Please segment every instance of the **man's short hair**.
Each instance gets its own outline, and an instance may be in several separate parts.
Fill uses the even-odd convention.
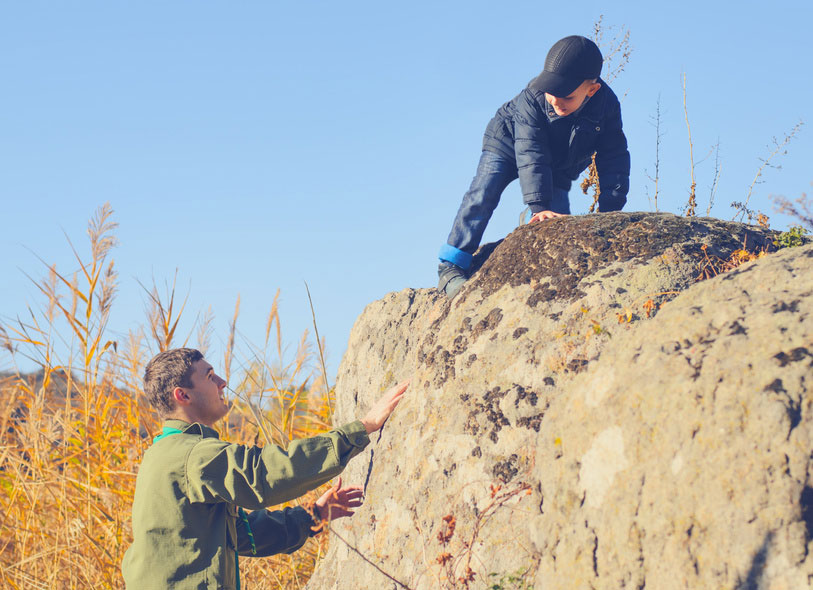
[[[173,391],[176,387],[192,387],[191,376],[193,371],[192,365],[203,358],[202,352],[195,349],[185,348],[178,348],[162,352],[151,359],[146,367],[144,375],[144,391],[152,406],[163,416],[175,410]]]

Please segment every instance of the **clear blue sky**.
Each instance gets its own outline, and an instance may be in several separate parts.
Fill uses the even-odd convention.
[[[681,73],[687,73],[689,112],[697,161],[719,140],[722,167],[713,215],[730,220],[730,201],[743,200],[774,135],[780,139],[802,118],[807,124],[755,190],[751,205],[771,214],[770,194],[813,193],[813,86],[809,32],[813,14],[810,1],[726,3],[690,1],[655,5],[648,2],[324,2],[0,2],[0,110],[0,197],[2,204],[0,320],[9,321],[40,300],[22,270],[38,278],[44,271],[34,253],[69,274],[76,269],[63,232],[85,253],[87,218],[106,200],[115,208],[120,244],[113,254],[122,280],[109,334],[117,339],[144,322],[144,295],[137,282],[170,281],[177,267],[181,292],[190,291],[185,332],[198,312],[211,306],[216,319],[211,358],[217,368],[237,293],[242,297],[241,333],[259,342],[274,293],[280,287],[284,335],[292,344],[311,323],[303,280],[310,284],[321,332],[327,338],[329,371],[334,376],[353,323],[366,304],[394,290],[436,285],[436,254],[476,168],[484,127],[495,111],[541,70],[546,52],[554,41],[569,34],[588,34],[601,13],[607,26],[629,27],[633,52],[625,72],[612,85],[619,95],[632,158],[631,189],[626,211],[652,210],[655,132],[651,124],[660,95],[662,119],[660,210],[678,212],[687,200],[689,181],[688,142],[682,102]],[[515,227],[522,200],[516,183],[508,189],[487,231],[486,241],[498,240]],[[705,213],[715,165],[710,158],[697,166],[699,209]],[[574,213],[586,212],[587,198],[571,192]],[[784,230],[789,221],[775,216],[773,226]],[[0,356],[0,370],[9,368],[9,358]]]

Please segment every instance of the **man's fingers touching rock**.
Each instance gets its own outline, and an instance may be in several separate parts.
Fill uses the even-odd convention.
[[[391,388],[380,398],[375,402],[361,421],[363,423],[368,434],[379,430],[401,400],[409,385],[410,380],[408,379]]]

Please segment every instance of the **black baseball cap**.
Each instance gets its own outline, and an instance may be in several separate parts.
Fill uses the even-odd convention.
[[[599,78],[603,62],[602,54],[595,43],[583,36],[573,35],[564,38],[555,43],[548,53],[542,73],[531,81],[529,86],[557,97],[566,97],[582,84],[585,80]]]

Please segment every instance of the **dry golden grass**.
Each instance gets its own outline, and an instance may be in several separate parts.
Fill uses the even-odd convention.
[[[46,279],[35,281],[44,299],[41,310],[30,305],[25,318],[0,328],[0,346],[15,368],[23,357],[41,368],[35,375],[15,371],[0,378],[0,587],[18,589],[123,588],[120,563],[131,540],[130,513],[137,469],[142,456],[161,424],[142,396],[141,381],[144,365],[155,352],[180,345],[176,331],[184,306],[177,306],[173,289],[163,301],[155,288],[148,290],[151,306],[146,326],[119,343],[106,339],[106,328],[118,284],[111,253],[116,243],[112,210],[105,204],[89,223],[90,255],[86,261],[73,249],[80,271],[67,277],[50,265]],[[264,444],[269,441],[286,446],[292,438],[309,436],[331,428],[332,392],[319,374],[306,330],[292,361],[285,361],[276,297],[269,313],[265,341],[259,348],[241,340],[236,330],[239,298],[223,363],[237,399],[228,419],[220,426],[221,436],[231,441]],[[247,587],[258,589],[302,589],[327,545],[327,535],[319,535],[294,554],[262,559],[241,558],[241,577]],[[199,347],[206,349],[212,314],[198,322]],[[303,500],[312,502],[321,491],[315,491]]]

